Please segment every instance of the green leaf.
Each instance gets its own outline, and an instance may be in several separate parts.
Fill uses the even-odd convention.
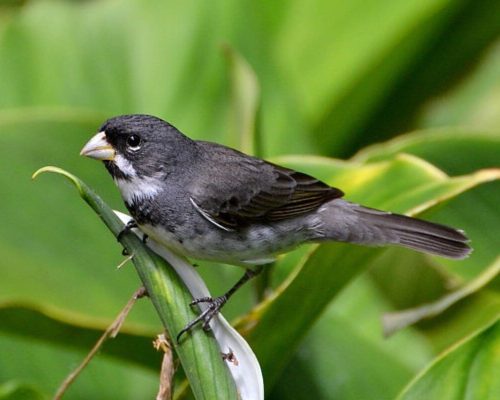
[[[444,259],[435,258],[430,261],[406,257],[399,252],[392,250],[389,255],[372,270],[378,271],[376,279],[385,295],[399,308],[415,307],[424,302],[432,302],[461,286],[473,281],[488,269],[493,267],[499,255],[496,230],[500,222],[496,201],[500,193],[500,182],[496,181],[477,188],[448,203],[446,207],[442,207],[425,214],[431,218],[446,221],[465,230],[471,239],[475,250],[469,258],[458,264]],[[422,131],[403,135],[384,144],[371,146],[359,152],[352,160],[367,162],[389,160],[397,154],[403,152],[423,157],[451,174],[467,173],[482,168],[489,168],[489,173],[498,174],[498,154],[500,150],[500,134],[492,132],[476,132],[469,130],[454,128]],[[453,306],[434,321],[418,325],[427,336],[436,350],[441,350],[474,331],[478,330],[491,322],[498,313],[500,301],[498,291],[493,284]],[[397,266],[391,267],[387,260],[400,260]],[[419,277],[415,277],[415,270],[420,271]]]
[[[0,250],[2,257],[0,301],[36,302],[89,328],[104,326],[137,286],[137,277],[130,267],[116,272],[113,267],[120,263],[119,246],[92,215],[72,198],[66,186],[47,181],[42,185],[29,183],[29,173],[45,164],[63,165],[94,186],[113,208],[124,207],[102,166],[75,158],[84,141],[111,115],[140,111],[162,116],[193,137],[231,143],[229,81],[219,47],[226,42],[256,71],[262,92],[262,138],[264,154],[302,153],[345,154],[408,126],[466,123],[496,128],[497,49],[492,47],[487,67],[473,68],[481,51],[498,36],[498,1],[449,0],[399,1],[297,1],[251,2],[245,5],[233,0],[203,3],[124,0],[117,4],[111,1],[30,1],[0,14],[0,76],[9,78],[0,80],[0,150],[5,167],[0,177],[2,192],[2,223],[0,227]],[[473,279],[497,257],[498,182],[477,189],[425,214],[428,218],[466,228],[476,250],[472,257],[460,264],[428,260],[445,277],[428,295],[436,294],[439,284]],[[421,156],[454,176],[497,165],[498,153],[489,138],[483,147],[468,139],[461,144],[452,133]],[[372,198],[384,180],[370,186],[370,176],[379,170],[354,163],[329,162],[309,168],[318,176],[345,189],[353,199],[405,211],[404,198]],[[483,315],[476,310],[495,310],[491,286],[451,308],[460,315],[452,315],[430,334],[433,343],[443,343],[446,329],[457,335],[464,334],[462,316]],[[144,301],[130,317],[125,329],[131,332],[160,330],[152,307]],[[211,287],[222,294],[241,271],[219,266],[208,266],[203,271]],[[305,248],[281,259],[274,275],[277,287],[310,248]],[[247,287],[228,306],[229,315],[241,315],[251,301]],[[348,170],[359,169],[356,179],[367,182],[367,191],[350,192],[357,186]],[[252,105],[252,90],[242,96],[245,106]],[[466,83],[444,93],[457,78]],[[419,195],[410,188],[399,186],[410,197]],[[382,278],[397,284],[390,272]],[[412,287],[425,287],[426,278]],[[391,262],[405,264],[407,256]],[[400,265],[398,278],[408,271]],[[407,263],[418,267],[421,258]],[[491,165],[476,165],[483,160]]]
[[[433,348],[437,352],[442,351],[470,334],[487,326],[497,319],[500,312],[500,297],[498,293],[498,286],[500,281],[497,277],[492,283],[483,289],[467,297],[462,301],[455,304],[445,312],[437,317],[431,320],[423,322],[418,326],[420,331],[425,334]]]
[[[328,148],[329,154],[346,155],[368,141],[409,129],[415,110],[440,88],[453,82],[450,78],[464,71],[469,60],[493,41],[498,33],[498,6],[494,1],[479,5],[473,1],[427,1],[375,2],[351,2],[347,5],[338,2],[296,3],[284,29],[279,51],[282,68],[293,78],[294,88],[306,116],[314,125],[315,138],[323,151]],[[440,57],[450,57],[458,61],[453,63]],[[478,25],[475,30],[470,30],[470,24]],[[490,23],[482,23],[486,18]]]
[[[9,381],[11,382],[6,382],[0,385],[0,400],[42,400],[47,398],[30,385],[26,385],[15,381]]]
[[[279,374],[291,357],[300,340],[332,298],[354,278],[363,268],[370,259],[376,255],[376,251],[369,249],[362,249],[355,254],[345,245],[332,243],[320,246],[311,253],[304,264],[299,266],[300,275],[278,289],[273,297],[259,306],[250,316],[250,321],[241,322],[244,333],[246,322],[250,325],[251,329],[247,337],[250,344],[256,353],[262,368],[267,387],[271,388]],[[324,270],[332,271],[335,264],[335,273],[326,274]],[[309,288],[327,288],[327,290],[316,291]],[[288,332],[285,338],[282,332]],[[279,329],[274,328],[279,325]]]
[[[327,119],[331,134],[319,138],[324,144],[346,139],[348,135],[344,133],[337,137],[341,127],[350,128],[355,114],[363,116],[383,92],[379,89],[391,85],[397,74],[401,72],[410,60],[418,54],[418,49],[426,46],[439,24],[445,22],[447,18],[443,10],[452,10],[457,2],[451,1],[436,1],[431,0],[418,2],[367,2],[356,1],[347,3],[323,1],[315,4],[294,2],[283,27],[278,49],[282,68],[293,78],[295,92],[299,93],[302,106],[309,118],[317,121],[325,117],[330,109],[340,116],[340,110],[349,112],[334,124],[333,117]],[[434,23],[425,29],[417,30],[430,21]],[[344,100],[347,93],[355,97],[349,101]],[[347,108],[348,104],[353,106],[351,110]]]
[[[229,68],[231,84],[232,110],[232,124],[231,135],[227,141],[229,145],[238,148],[243,152],[249,154],[258,155],[262,153],[261,142],[259,135],[260,126],[259,128],[260,92],[260,87],[254,71],[245,59],[229,46],[225,46],[225,54]],[[235,143],[233,138],[239,138],[239,143]]]
[[[500,381],[497,376],[500,368],[500,323],[497,322],[483,331],[475,334],[445,352],[440,356],[404,390],[398,398],[402,400],[421,399],[435,400],[442,399],[456,400],[469,399],[494,400],[500,396]]]
[[[425,336],[435,352],[439,352],[466,336],[491,324],[497,317],[500,311],[500,297],[498,291],[499,276],[493,277],[497,264],[482,265],[484,272],[471,280],[464,280],[451,275],[439,265],[440,259],[427,257],[418,253],[407,254],[401,249],[389,249],[373,263],[370,269],[370,276],[372,280],[379,288],[380,295],[393,306],[388,306],[384,312],[392,308],[396,310],[417,309],[421,306],[427,304],[431,304],[431,310],[436,306],[441,313],[431,319],[420,322],[416,327]],[[457,263],[451,272],[460,267],[462,263]],[[475,257],[475,251],[471,257]]]
[[[251,3],[243,7],[235,0],[223,0],[215,4],[199,4],[193,1],[144,3],[136,0],[125,0],[117,6],[109,2],[27,2],[8,22],[0,39],[0,75],[10,78],[1,82],[0,108],[39,106],[74,107],[98,110],[107,115],[135,112],[146,112],[164,117],[195,137],[223,141],[231,130],[227,109],[227,81],[220,49],[221,43],[228,43],[252,65],[261,84],[264,107],[262,111],[263,139],[266,154],[298,152],[349,153],[362,142],[373,141],[380,124],[373,120],[384,103],[384,122],[390,125],[394,120],[411,121],[417,107],[406,107],[400,112],[393,112],[396,105],[413,99],[419,88],[418,105],[427,100],[443,77],[455,76],[466,68],[466,62],[434,62],[437,57],[445,54],[463,60],[476,60],[479,52],[494,40],[498,18],[493,11],[496,3],[453,0],[343,2],[322,0],[309,3],[291,0],[269,3]],[[428,72],[432,77],[431,83],[427,84]],[[412,88],[401,90],[406,83]]]
[[[375,96],[380,96],[362,127],[356,131],[356,141],[352,144],[353,150],[357,150],[370,143],[375,143],[407,131],[431,126],[428,120],[429,109],[442,108],[444,112],[453,114],[435,118],[432,127],[466,126],[475,129],[497,129],[498,122],[498,101],[496,96],[498,85],[498,61],[489,66],[489,77],[484,76],[480,86],[469,87],[468,104],[449,105],[450,92],[454,96],[457,89],[477,74],[478,64],[483,63],[484,54],[495,53],[500,32],[500,3],[495,0],[478,1],[467,0],[449,2],[414,30],[410,37],[401,40],[394,52],[381,62],[381,68],[401,57],[398,53],[406,48],[410,54],[400,76],[390,75],[391,83],[387,89]],[[412,41],[426,40],[418,52],[412,53],[417,46]],[[366,81],[361,84],[369,85],[373,75],[369,72]],[[345,102],[352,104],[350,96]]]
[[[44,342],[54,346],[77,349],[82,352],[90,350],[106,328],[104,323],[99,326],[91,326],[95,321],[84,319],[78,322],[73,314],[69,313],[64,314],[48,307],[37,304],[23,304],[5,303],[0,305],[0,318],[1,322],[0,332]],[[156,370],[161,363],[161,354],[155,351],[150,342],[157,332],[148,332],[122,327],[118,336],[112,340],[107,341],[99,353],[148,368]],[[133,347],[133,352],[129,351]]]
[[[381,293],[392,305],[396,310],[414,307],[425,303],[432,302],[445,294],[447,290],[451,290],[457,283],[450,280],[448,276],[444,276],[443,272],[436,267],[434,259],[418,252],[408,253],[403,249],[391,248],[375,261],[371,267],[369,273],[372,280],[379,288]]]
[[[267,301],[263,303],[250,314],[247,320],[240,321],[240,325],[244,332],[248,328],[248,338],[260,361],[268,388],[272,386],[293,353],[290,349],[295,349],[302,338],[330,301],[358,274],[368,268],[372,260],[383,250],[336,243],[329,243],[319,246],[313,246],[308,255]],[[334,178],[353,200],[361,198],[365,205],[402,212],[418,213],[435,206],[476,186],[492,179],[498,178],[497,174],[480,173],[454,178],[448,178],[442,173],[420,160],[409,157],[399,157],[393,160],[345,169],[342,173],[333,170],[332,163],[332,173],[337,172]],[[304,157],[301,170],[308,172],[318,167],[316,163],[309,165],[308,159]],[[279,320],[280,329],[274,329]],[[280,333],[287,332],[286,338]],[[328,182],[333,183],[331,178]]]
[[[419,116],[419,126],[429,128],[440,126],[470,126],[476,129],[489,129],[497,131],[500,121],[500,77],[498,73],[500,66],[500,43],[498,39],[498,14],[493,7],[497,7],[497,11],[500,11],[498,3],[490,0],[490,4],[484,2],[476,8],[484,9],[485,17],[481,23],[481,28],[486,28],[483,32],[491,29],[497,31],[495,42],[482,54],[473,67],[453,88],[425,105]],[[469,25],[469,35],[473,35],[478,31]],[[488,19],[497,20],[489,26]],[[460,56],[466,56],[462,50]],[[478,39],[470,40],[470,44]],[[466,34],[465,30],[462,34]]]
[[[500,274],[500,256],[495,262],[476,278],[463,287],[444,296],[434,303],[426,304],[420,306],[416,308],[399,311],[392,313],[386,313],[383,318],[384,334],[388,336],[401,329],[422,320],[426,318],[431,318],[442,313],[460,301],[483,288],[493,280]]]
[[[51,399],[64,378],[81,362],[88,352],[87,350],[82,351],[47,344],[32,338],[11,335],[0,332],[0,372],[2,383],[17,382],[28,385],[36,389],[46,399]],[[108,399],[118,398],[126,400],[132,400],[144,397],[153,398],[158,389],[158,372],[113,358],[97,356],[88,366],[69,389],[66,398],[71,399],[95,399],[99,398]],[[73,338],[78,341],[78,336]],[[128,350],[133,351],[133,347]]]
[[[389,159],[400,153],[409,153],[428,161],[452,175],[468,173],[485,168],[494,168],[499,166],[498,155],[500,151],[500,136],[499,132],[472,131],[464,128],[447,128],[443,129],[432,129],[405,134],[387,142],[366,147],[357,153],[351,160],[359,162],[371,162]]]
[[[190,306],[191,296],[176,274],[159,256],[148,250],[134,234],[128,233],[119,240],[125,247],[129,254],[133,254],[133,262],[147,292],[153,303],[162,322],[170,337],[174,339],[184,326],[196,317]],[[173,339],[172,344],[180,359],[196,399],[212,399],[220,395],[229,399],[237,397],[233,381],[223,361],[218,347],[213,337],[206,335],[203,331],[197,330],[191,333],[189,338],[178,343]],[[102,199],[77,177],[59,168],[53,167],[45,167],[34,173],[33,178],[44,172],[51,172],[63,175],[76,187],[80,195],[98,215],[116,237],[123,229],[124,225]]]
[[[389,306],[366,274],[357,278],[328,306],[323,315],[312,327],[292,360],[285,369],[272,393],[272,399],[311,399],[325,400],[334,398],[345,400],[368,399],[392,399],[407,383],[416,372],[425,366],[433,356],[423,336],[410,330],[406,330],[396,337],[386,340],[381,337],[379,315]]]
[[[402,136],[386,143],[386,146],[380,145],[371,146],[358,153],[352,160],[365,162],[391,159],[396,154],[403,152],[413,154],[426,159],[453,175],[485,168],[493,176],[499,173],[498,155],[500,151],[500,135],[496,133],[484,133],[453,129],[446,129],[417,132]],[[468,193],[453,201],[445,208],[438,209],[426,214],[433,218],[442,218],[465,230],[471,239],[475,251],[473,255],[464,261],[458,266],[443,259],[436,260],[437,264],[446,269],[449,274],[468,280],[474,278],[487,266],[492,264],[499,254],[497,245],[498,239],[496,233],[497,228],[500,224],[500,215],[497,211],[497,204],[496,200],[500,195],[500,182],[496,181]]]

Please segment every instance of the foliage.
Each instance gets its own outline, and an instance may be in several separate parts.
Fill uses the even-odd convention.
[[[122,259],[117,241],[59,179],[44,179],[34,185],[29,178],[41,165],[62,165],[92,185],[112,208],[123,209],[117,191],[101,165],[77,157],[81,146],[108,116],[142,111],[165,118],[192,137],[252,149],[278,162],[314,175],[344,190],[348,198],[375,207],[418,215],[465,229],[476,249],[470,258],[459,263],[397,249],[370,249],[338,244],[304,247],[282,257],[269,274],[267,297],[256,305],[250,284],[224,310],[247,336],[262,363],[269,399],[297,399],[424,398],[428,399],[499,398],[497,381],[500,299],[498,275],[437,315],[384,340],[379,326],[382,313],[432,302],[467,286],[498,261],[500,134],[498,130],[500,94],[499,55],[500,3],[496,1],[449,0],[389,1],[286,0],[267,2],[214,1],[41,1],[7,2],[0,9],[0,146],[2,150],[2,223],[0,227],[0,398],[48,398],[138,286],[138,279],[132,268],[115,269]],[[68,398],[152,398],[156,390],[159,359],[149,342],[162,328],[149,302],[137,303],[118,338],[106,346],[68,393]],[[202,262],[199,267],[213,293],[222,293],[240,276],[241,270]],[[305,154],[350,158],[347,162]]]

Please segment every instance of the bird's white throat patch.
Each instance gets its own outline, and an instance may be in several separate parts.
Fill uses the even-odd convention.
[[[123,179],[115,179],[115,181],[120,190],[123,199],[129,204],[136,204],[147,199],[151,199],[161,191],[161,182],[157,178],[145,177],[140,178],[136,176],[127,180]]]
[[[126,158],[119,154],[116,154],[113,161],[120,171],[126,176],[132,178],[137,176],[137,175],[136,171],[132,165]]]
[[[133,204],[153,197],[160,192],[161,187],[161,183],[157,177],[138,177],[137,173],[133,166],[126,158],[119,154],[117,154],[114,159],[114,163],[127,178],[128,179],[123,179],[115,178],[115,181],[119,189],[124,200],[129,204]]]

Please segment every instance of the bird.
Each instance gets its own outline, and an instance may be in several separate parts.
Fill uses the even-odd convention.
[[[345,200],[343,192],[307,174],[275,164],[216,143],[190,139],[169,123],[152,115],[132,114],[118,116],[108,119],[82,148],[81,155],[102,161],[116,184],[133,219],[125,228],[122,234],[136,226],[146,235],[176,253],[193,259],[208,260],[245,267],[245,275],[228,291],[220,297],[195,299],[191,304],[208,303],[208,308],[182,330],[176,339],[200,322],[205,330],[209,330],[208,322],[244,283],[259,273],[264,265],[272,263],[278,255],[305,243],[320,243],[330,241],[346,242],[371,246],[395,245],[452,259],[464,259],[472,251],[466,234],[461,230],[432,222],[368,207]]]

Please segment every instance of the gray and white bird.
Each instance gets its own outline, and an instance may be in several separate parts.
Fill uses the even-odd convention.
[[[197,299],[194,303],[205,301],[210,303],[210,311],[199,317],[188,328],[202,320],[206,329],[209,319],[217,312],[238,287],[256,273],[253,267],[272,262],[278,254],[288,251],[303,243],[333,241],[348,242],[372,246],[395,245],[459,260],[472,252],[463,231],[435,223],[365,207],[342,199],[343,192],[306,174],[276,165],[215,143],[191,140],[170,124],[156,117],[145,115],[125,115],[108,119],[82,149],[81,154],[102,161],[118,186],[126,206],[140,229],[147,235],[175,252],[191,258],[223,262],[248,267],[245,275],[227,294],[214,299]]]

